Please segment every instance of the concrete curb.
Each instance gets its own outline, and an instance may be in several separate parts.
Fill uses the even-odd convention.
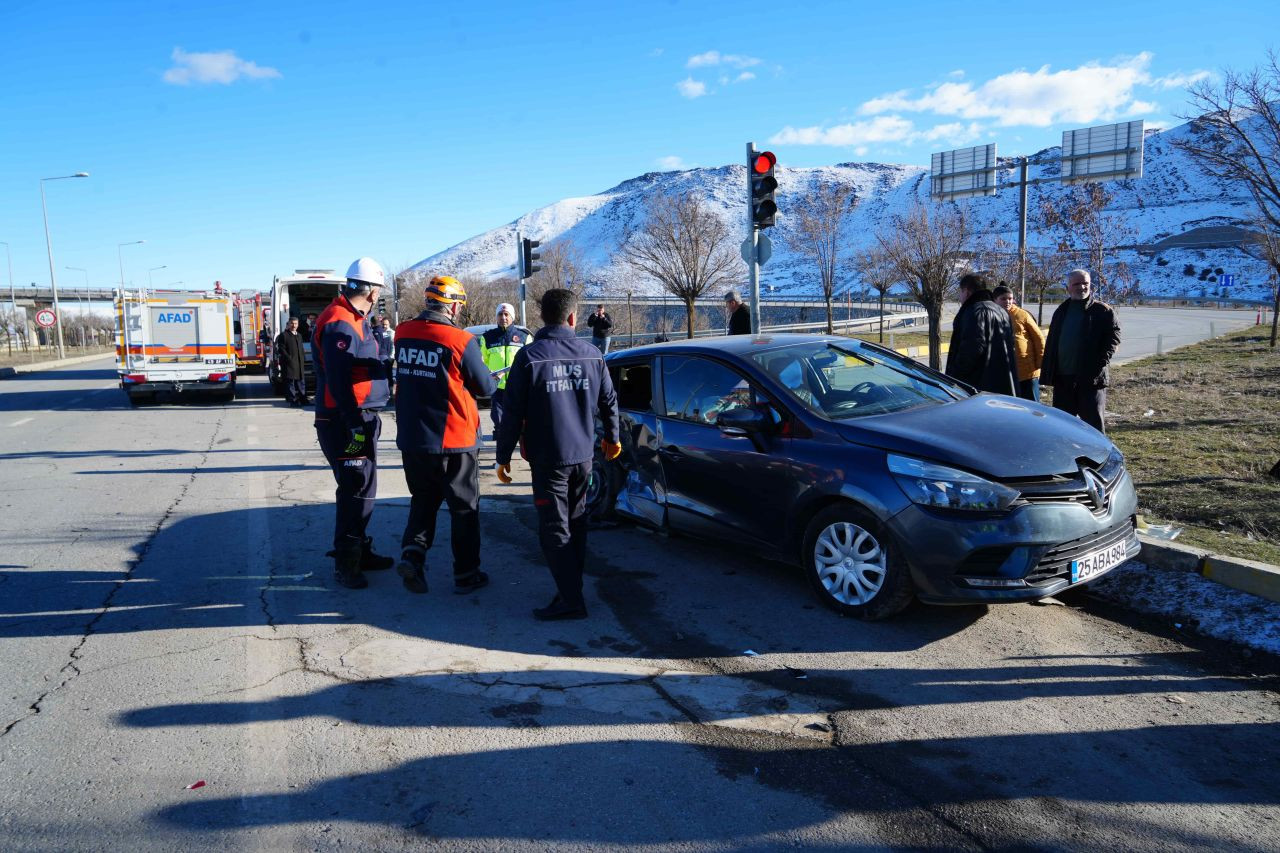
[[[1232,588],[1249,593],[1274,602],[1280,602],[1280,567],[1256,561],[1213,554],[1203,549],[1138,535],[1143,548],[1138,559],[1147,565],[1160,570],[1192,572]]]
[[[116,357],[110,352],[97,354],[29,364],[0,368],[0,379],[6,379],[21,374],[46,371],[102,359]]]

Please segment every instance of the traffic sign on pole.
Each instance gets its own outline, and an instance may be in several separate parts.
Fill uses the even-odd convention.
[[[56,315],[54,311],[48,308],[39,310],[34,317],[38,325],[45,328],[50,328],[54,326],[57,321]]]

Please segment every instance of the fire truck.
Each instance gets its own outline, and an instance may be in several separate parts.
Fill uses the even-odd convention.
[[[269,334],[265,332],[265,318],[262,295],[258,291],[250,290],[242,290],[234,297],[234,332],[237,370],[244,372],[264,372],[269,359],[270,339]]]
[[[225,402],[235,397],[236,355],[233,322],[235,311],[234,297],[216,287],[206,292],[168,290],[116,291],[114,298],[116,322],[117,369],[121,385],[132,405],[154,400],[158,391],[202,391],[211,393]]]

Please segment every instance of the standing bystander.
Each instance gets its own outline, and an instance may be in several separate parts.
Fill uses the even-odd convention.
[[[1054,311],[1046,343],[1041,379],[1042,384],[1054,388],[1053,407],[1077,416],[1105,434],[1105,411],[1110,362],[1120,342],[1120,328],[1113,308],[1092,296],[1090,273],[1077,268],[1068,274],[1067,287],[1069,299]]]
[[[275,357],[285,397],[291,406],[303,406],[309,403],[306,397],[305,386],[304,356],[301,337],[298,332],[299,322],[298,317],[290,317],[285,328],[275,340]]]
[[[613,324],[611,317],[605,310],[603,305],[597,305],[595,312],[588,317],[587,323],[592,332],[592,342],[604,355],[608,354],[610,349],[611,331]]]
[[[1030,313],[1018,306],[1012,290],[1002,282],[993,292],[994,300],[1008,311],[1013,335],[1019,398],[1040,401],[1040,378],[1045,346],[1045,334]]]
[[[961,277],[959,285],[962,304],[953,321],[945,373],[982,391],[1016,396],[1014,343],[1008,312],[996,304],[982,277],[971,272]]]

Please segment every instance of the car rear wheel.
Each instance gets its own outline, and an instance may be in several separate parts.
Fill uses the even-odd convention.
[[[602,450],[598,446],[594,452],[592,468],[586,491],[585,502],[589,517],[597,521],[613,520],[615,516],[614,509],[621,483],[621,470],[616,462],[605,460]]]
[[[911,602],[914,592],[908,572],[890,535],[863,512],[850,505],[835,505],[817,514],[808,526],[804,542],[804,566],[814,592],[824,604],[840,613],[869,620],[885,619],[898,613]]]

